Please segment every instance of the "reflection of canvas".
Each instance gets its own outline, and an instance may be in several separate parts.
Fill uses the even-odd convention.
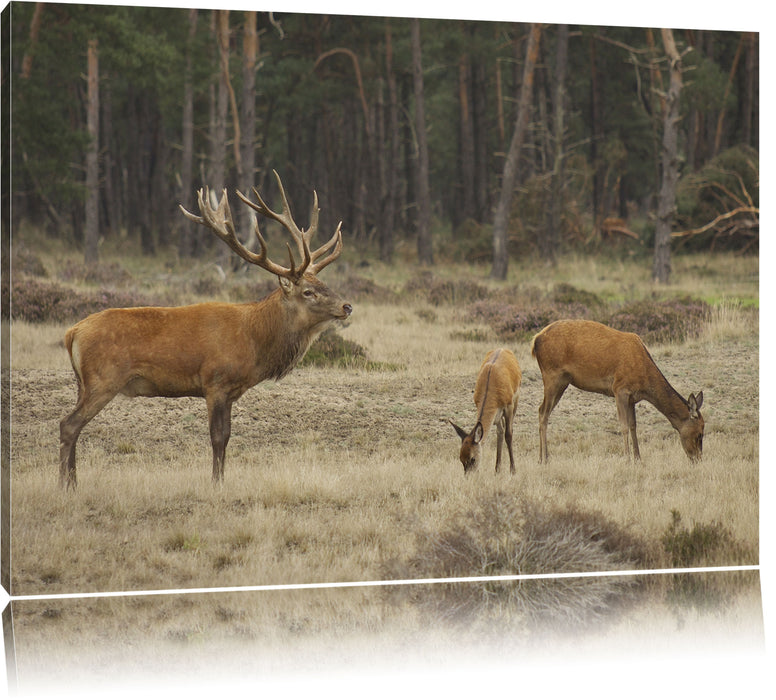
[[[573,669],[581,661],[654,667],[669,658],[682,658],[685,671],[697,661],[738,654],[760,654],[764,648],[758,574],[735,572],[631,579],[614,584],[594,578],[486,584],[480,582],[226,593],[24,602],[13,603],[19,691],[51,693],[67,679],[69,691],[154,687],[172,685],[179,689],[213,683],[234,687],[281,683],[289,690],[297,683],[373,683],[376,677],[387,676],[385,689],[410,682],[416,674],[440,675],[443,686],[466,671],[486,685],[505,675],[521,674],[525,683],[536,682],[535,671],[548,665]],[[560,688],[568,681],[558,677],[552,687]],[[700,688],[709,679],[694,679]]]

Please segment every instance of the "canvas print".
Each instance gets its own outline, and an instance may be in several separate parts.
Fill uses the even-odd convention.
[[[718,650],[759,650],[763,634],[759,570],[759,194],[760,36],[757,31],[580,24],[294,12],[279,6],[226,9],[12,2],[3,12],[3,457],[2,584],[11,598],[3,617],[8,678],[21,691],[54,687],[64,677],[109,686],[139,677],[197,683],[203,657],[230,659],[218,672],[250,682],[333,669],[424,666],[443,669],[481,657],[500,663],[553,658],[553,649],[691,648],[699,638]]]

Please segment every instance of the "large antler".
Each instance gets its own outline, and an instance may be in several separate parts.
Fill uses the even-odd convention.
[[[252,188],[259,203],[255,204],[237,190],[237,195],[245,203],[264,216],[279,222],[287,229],[296,243],[302,262],[297,268],[290,244],[287,244],[289,255],[290,267],[285,267],[271,261],[267,256],[267,245],[259,229],[258,222],[255,222],[254,230],[260,245],[260,253],[254,253],[243,246],[237,238],[225,189],[216,209],[210,204],[208,188],[198,190],[198,202],[201,216],[194,215],[179,204],[181,210],[187,218],[208,227],[243,259],[272,273],[296,281],[309,269],[311,273],[316,274],[340,255],[342,247],[341,232],[341,221],[329,242],[314,252],[310,252],[309,243],[317,229],[319,212],[317,194],[314,193],[314,202],[310,228],[306,231],[301,230],[293,220],[284,188],[277,172],[273,171],[277,180],[281,195],[283,208],[280,214],[271,210],[262,199],[256,188]],[[336,243],[335,247],[329,255],[319,261],[320,257]]]

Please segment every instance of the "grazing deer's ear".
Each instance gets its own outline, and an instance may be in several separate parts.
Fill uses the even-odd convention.
[[[699,414],[699,410],[702,405],[703,401],[703,393],[702,391],[697,394],[690,394],[688,401],[691,416],[694,418],[697,418]]]
[[[473,433],[473,438],[474,444],[478,444],[482,440],[483,434],[483,426],[481,422],[478,422],[475,427]]]
[[[459,437],[463,440],[464,439],[468,436],[468,433],[450,420],[448,418],[448,421],[454,428]]]

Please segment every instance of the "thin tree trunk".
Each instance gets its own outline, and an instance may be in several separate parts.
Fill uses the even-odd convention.
[[[98,42],[95,38],[88,41],[87,59],[87,130],[89,137],[89,142],[86,153],[86,184],[85,223],[84,248],[84,260],[87,265],[98,262],[99,220],[99,77]]]
[[[471,78],[471,58],[468,52],[464,52],[459,59],[458,82],[460,125],[459,147],[460,155],[460,173],[462,193],[453,206],[454,216],[454,227],[464,221],[475,216],[475,176],[474,127],[470,94]]]
[[[668,91],[666,95],[662,147],[662,179],[658,203],[653,270],[653,278],[657,283],[668,284],[671,270],[670,253],[670,240],[676,205],[676,189],[678,178],[678,154],[679,104],[682,85],[682,63],[670,28],[661,30],[665,50],[670,62],[670,79]]]
[[[256,95],[255,91],[256,73],[256,65],[258,53],[257,15],[256,11],[246,11],[245,18],[243,43],[241,121],[242,123],[240,148],[241,152],[242,178],[240,185],[243,192],[248,193],[254,184],[255,156],[255,147]],[[252,209],[243,206],[241,210],[241,223],[242,239],[250,244],[258,239],[252,236],[253,226],[256,216]]]
[[[226,185],[226,126],[229,102],[229,87],[227,83],[229,56],[229,10],[216,10],[214,27],[218,59],[219,73],[215,114],[214,135],[211,154],[212,171],[211,180],[211,188],[219,198]],[[217,255],[222,267],[228,265],[229,255],[229,249],[225,246],[219,246]]]
[[[35,6],[33,16],[31,20],[29,38],[29,46],[23,57],[21,71],[21,77],[26,80],[31,76],[33,57],[37,44],[39,35],[42,17],[45,3],[39,2]]]
[[[544,253],[547,260],[555,264],[560,241],[560,231],[563,208],[563,184],[565,176],[565,101],[569,30],[568,25],[559,25],[557,35],[556,58],[553,92],[553,116],[554,158],[552,176],[550,201],[548,209],[547,228],[544,239]]]
[[[493,235],[493,265],[491,276],[496,279],[506,279],[508,268],[508,255],[507,244],[509,216],[514,188],[517,176],[518,161],[528,117],[535,65],[538,55],[542,26],[538,24],[532,24],[530,29],[514,131],[505,162],[500,193],[494,220]]]
[[[184,72],[184,90],[182,124],[181,192],[180,197],[180,203],[189,210],[194,210],[194,194],[192,190],[194,142],[192,55],[198,17],[198,9],[190,9],[188,14],[189,30],[186,51],[186,60]],[[195,254],[195,245],[194,224],[184,217],[178,217],[179,232],[178,251],[180,257],[188,257]]]
[[[413,80],[415,103],[415,121],[417,145],[417,194],[418,216],[417,225],[418,237],[417,241],[419,261],[422,265],[433,265],[433,253],[430,229],[431,210],[429,176],[429,158],[427,142],[425,118],[424,91],[420,30],[420,21],[416,18],[411,20],[411,33],[413,76]]]
[[[394,241],[393,230],[395,225],[398,195],[397,190],[400,140],[399,133],[399,113],[396,78],[393,67],[393,56],[391,23],[390,19],[386,19],[386,71],[388,90],[388,116],[389,146],[387,158],[386,187],[386,195],[383,219],[380,231],[380,259],[385,262],[391,262],[394,251]]]

